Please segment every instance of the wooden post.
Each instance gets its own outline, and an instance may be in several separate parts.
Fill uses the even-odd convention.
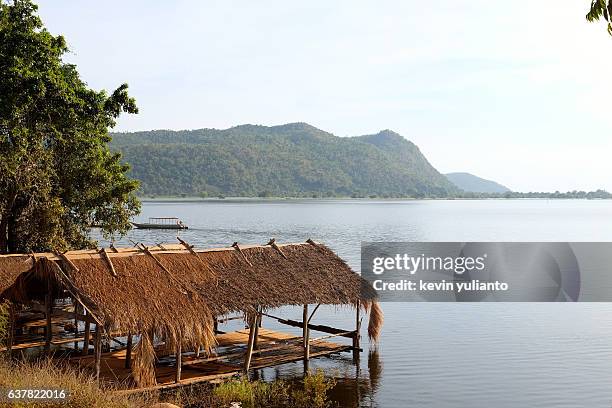
[[[360,328],[361,324],[360,315],[360,306],[361,305],[357,304],[356,309],[356,328],[353,337],[353,358],[355,361],[359,359],[360,351]]]
[[[133,338],[131,333],[128,333],[127,340],[126,351],[125,368],[130,368],[131,366],[131,358],[132,348]]]
[[[75,352],[78,351],[78,341],[76,340],[78,337],[79,332],[78,325],[78,313],[79,311],[78,304],[75,298],[73,296],[72,300],[74,308],[74,331],[75,337],[74,348]]]
[[[90,324],[89,319],[86,319],[84,325],[84,337],[83,344],[82,355],[85,356],[88,354],[90,338]],[[89,313],[85,310],[83,310],[83,314],[87,317]]]
[[[49,355],[51,351],[52,327],[52,300],[50,291],[49,290],[45,296],[45,313],[46,317],[45,334],[45,341],[44,350],[47,355]]]
[[[7,354],[10,359],[12,352],[12,348],[14,340],[15,322],[15,307],[12,301],[9,305],[9,318],[8,327],[7,350]]]
[[[262,317],[261,313],[258,311],[256,315],[255,322],[254,344],[254,349],[257,349],[258,347],[258,337],[259,329],[261,325],[261,321]]]
[[[183,339],[179,339],[177,346],[176,357],[176,368],[175,379],[175,383],[179,383],[181,379],[182,361],[182,349],[181,340]]]
[[[102,346],[102,331],[100,325],[96,323],[95,338],[94,342],[95,358],[95,374],[96,382],[99,383],[100,371],[101,362]]]
[[[309,360],[310,354],[309,330],[308,323],[309,319],[308,314],[308,305],[306,304],[303,309],[303,336],[304,358],[305,363]]]
[[[250,367],[252,356],[253,348],[254,346],[255,328],[257,318],[255,314],[250,323],[249,332],[249,336],[246,353],[244,365],[244,370],[247,374]]]

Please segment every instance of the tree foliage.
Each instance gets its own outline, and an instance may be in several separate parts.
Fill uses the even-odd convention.
[[[139,184],[126,176],[129,167],[121,163],[119,154],[110,153],[108,129],[115,125],[115,120],[121,112],[137,113],[136,101],[127,94],[127,85],[123,84],[110,95],[103,91],[92,90],[80,78],[75,66],[64,62],[62,58],[69,49],[63,36],[54,36],[46,30],[37,14],[37,6],[28,0],[16,0],[9,2],[0,0],[0,252],[22,252],[34,250],[59,250],[89,246],[88,232],[91,225],[99,225],[105,235],[125,232],[129,227],[129,218],[138,212],[139,204],[133,193]]]
[[[603,18],[607,23],[607,30],[610,35],[612,35],[612,0],[592,0],[589,12],[587,13],[586,18],[589,22],[593,22],[601,20]]]
[[[303,123],[296,123],[273,127],[245,125],[224,130],[208,129],[189,131],[157,131],[115,134],[111,147],[121,152],[132,167],[132,176],[141,181],[141,195],[235,196],[266,197],[274,196],[313,197],[355,196],[364,197],[372,195],[383,197],[444,197],[457,189],[427,161],[415,145],[396,133],[387,130],[374,135],[355,137],[338,137]]]

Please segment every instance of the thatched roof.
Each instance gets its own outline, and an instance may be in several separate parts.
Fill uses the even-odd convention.
[[[22,273],[31,269],[34,263],[32,256],[26,255],[7,255],[3,256],[0,256],[0,293],[13,284],[16,278]]]
[[[180,245],[164,245],[151,248],[128,248],[102,253],[98,251],[73,251],[60,256],[50,253],[34,255],[39,259],[36,266],[19,278],[15,285],[3,291],[0,296],[23,302],[26,297],[39,298],[41,282],[33,277],[48,271],[58,286],[63,286],[82,301],[99,321],[112,330],[136,332],[155,331],[175,339],[179,333],[189,341],[211,344],[212,316],[235,312],[250,312],[256,307],[271,308],[287,305],[324,304],[366,306],[376,297],[375,291],[341,259],[324,245],[309,241],[308,243],[236,247],[202,250],[193,249]],[[9,263],[0,257],[0,267]]]

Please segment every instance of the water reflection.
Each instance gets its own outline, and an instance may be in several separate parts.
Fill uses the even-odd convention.
[[[380,383],[383,367],[378,348],[374,348],[369,351],[367,359],[367,370],[361,370],[360,361],[357,361],[352,374],[347,371],[342,375],[334,375],[337,383],[330,393],[330,398],[338,407],[347,408],[378,407],[375,397]]]

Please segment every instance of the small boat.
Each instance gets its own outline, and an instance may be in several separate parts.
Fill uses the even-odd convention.
[[[131,223],[135,228],[140,229],[174,229],[185,230],[189,227],[178,218],[174,217],[151,217],[148,219],[149,223],[139,223],[133,222]]]

